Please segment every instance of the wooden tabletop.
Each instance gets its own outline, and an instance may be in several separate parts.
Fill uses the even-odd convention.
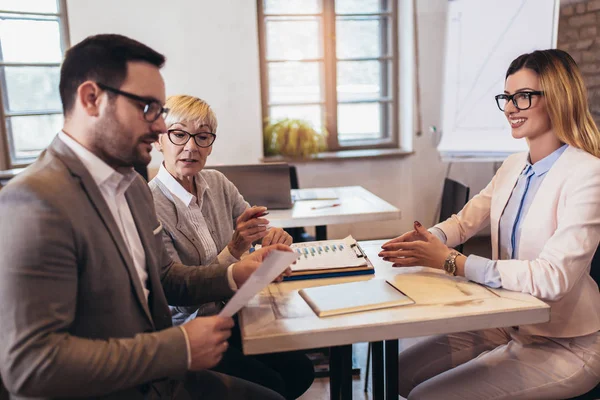
[[[240,324],[245,354],[257,354],[334,346],[362,342],[368,342],[490,328],[547,322],[550,317],[550,307],[533,296],[501,289],[489,289],[461,278],[448,276],[440,271],[419,267],[397,269],[377,257],[382,241],[359,242],[376,269],[375,276],[346,277],[286,282],[270,285],[252,300],[240,313]],[[321,318],[317,317],[297,292],[301,288],[334,284],[367,279],[389,279],[400,285],[408,296],[414,300],[416,304]]]
[[[351,186],[347,187],[318,188],[308,189],[292,189],[292,196],[302,193],[313,192],[317,194],[322,193],[328,196],[333,190],[338,198],[334,200],[312,200],[296,201],[291,209],[281,210],[269,210],[268,218],[272,226],[285,228],[363,222],[400,219],[400,212],[397,208],[360,186]],[[331,206],[338,203],[338,206]]]

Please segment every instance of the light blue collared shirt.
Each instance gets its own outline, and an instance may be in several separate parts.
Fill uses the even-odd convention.
[[[543,159],[533,165],[528,161],[519,177],[499,222],[499,260],[515,259],[518,254],[522,223],[534,199],[537,192],[548,172],[569,145],[565,144]],[[497,288],[502,286],[501,277],[496,265],[496,261],[474,255],[469,255],[465,264],[465,276],[470,280],[492,287]],[[441,229],[431,229],[444,243],[447,238]]]

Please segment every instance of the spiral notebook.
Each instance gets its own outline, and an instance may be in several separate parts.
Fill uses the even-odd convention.
[[[319,317],[323,317],[349,313],[393,307],[414,304],[414,301],[404,294],[394,286],[385,280],[381,279],[370,279],[370,280],[331,285],[301,289],[299,292],[300,295]]]
[[[298,255],[298,259],[295,264],[291,266],[292,271],[292,275],[284,279],[291,280],[334,277],[351,275],[374,274],[374,268],[357,242],[351,235],[343,239],[296,243],[291,246]]]

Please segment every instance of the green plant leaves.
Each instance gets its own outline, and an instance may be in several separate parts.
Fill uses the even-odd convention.
[[[286,118],[275,121],[266,121],[264,129],[263,143],[265,156],[281,155],[291,157],[308,157],[319,152],[327,151],[327,132],[325,128],[321,132],[317,132],[310,123],[304,120]]]

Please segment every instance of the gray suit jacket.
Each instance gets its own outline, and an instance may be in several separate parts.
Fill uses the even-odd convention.
[[[153,201],[148,187],[141,177],[125,193],[146,254],[150,295],[146,302],[132,259],[109,209],[93,179],[78,158],[60,139],[56,138],[38,160],[0,191],[0,354],[0,372],[6,386],[18,398],[106,397],[112,399],[132,399],[157,396],[181,398],[170,393],[181,388],[176,379],[187,371],[187,351],[183,331],[171,326],[171,317],[167,304],[186,306],[224,299],[232,295],[227,281],[226,268],[218,266],[191,268],[172,262],[164,247],[161,227],[155,215]]]

